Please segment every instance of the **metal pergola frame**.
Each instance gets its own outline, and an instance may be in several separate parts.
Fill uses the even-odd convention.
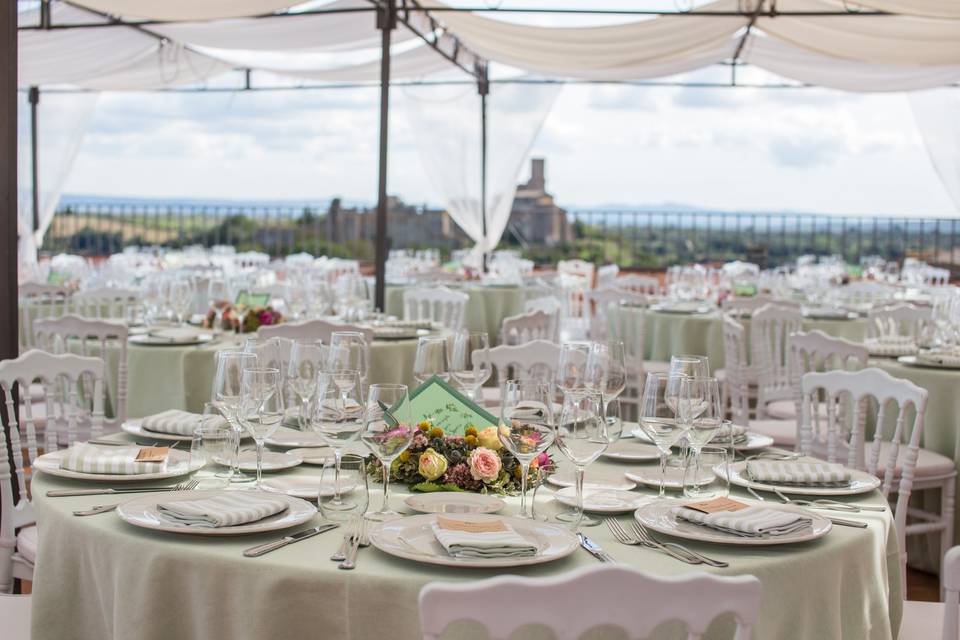
[[[212,91],[264,91],[372,87],[380,86],[379,152],[375,266],[376,282],[375,305],[382,310],[385,300],[385,268],[387,253],[387,230],[388,120],[391,77],[391,34],[399,22],[454,65],[472,77],[481,99],[481,190],[482,228],[486,235],[487,99],[491,85],[503,83],[531,83],[617,84],[631,86],[661,86],[778,88],[782,89],[811,87],[806,84],[738,84],[736,78],[739,56],[755,22],[759,17],[800,16],[814,17],[887,16],[899,14],[880,11],[845,8],[834,11],[777,11],[776,0],[759,0],[752,9],[745,4],[734,11],[713,12],[578,8],[423,7],[417,0],[368,0],[371,6],[333,9],[317,9],[261,15],[252,18],[267,18],[346,13],[375,12],[381,36],[381,71],[379,84],[345,83],[328,85],[256,88],[250,85],[250,69],[245,69],[245,86],[237,88],[205,88],[163,89],[159,91],[189,92]],[[439,48],[437,32],[443,28],[430,17],[432,32],[424,33],[410,22],[410,14],[416,12],[430,13],[437,12],[647,16],[745,17],[750,20],[731,63],[731,83],[652,81],[490,80],[487,61],[471,52],[454,36],[453,54]],[[0,75],[8,85],[0,107],[0,157],[6,157],[0,177],[0,220],[6,233],[0,233],[0,256],[7,267],[5,277],[0,276],[0,300],[7,303],[0,313],[0,359],[17,356],[18,347],[17,278],[17,72],[17,30],[54,30],[127,26],[163,41],[168,39],[149,28],[170,21],[140,20],[128,21],[77,5],[81,9],[105,17],[107,22],[62,24],[51,23],[50,0],[40,0],[40,25],[18,27],[16,4],[9,1],[0,17],[0,24],[6,37],[0,51]],[[36,86],[28,89],[31,114],[31,157],[34,230],[39,223],[37,160],[37,107],[41,94]],[[397,85],[466,84],[466,81],[393,83]],[[471,53],[472,67],[459,62],[460,51]]]

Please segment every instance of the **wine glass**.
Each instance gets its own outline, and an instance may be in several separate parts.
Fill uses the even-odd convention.
[[[190,450],[190,465],[192,469],[198,462],[200,467],[194,477],[200,482],[198,489],[217,489],[229,482],[229,470],[225,473],[203,470],[210,465],[216,463],[231,465],[231,461],[235,448],[236,434],[228,424],[223,424],[221,419],[212,403],[205,403],[203,412],[197,422],[197,426],[193,433]]]
[[[177,316],[178,324],[183,326],[189,311],[193,296],[193,286],[189,279],[185,278],[176,278],[169,283],[169,290],[170,302]]]
[[[517,517],[533,518],[527,506],[526,494],[528,479],[531,463],[554,442],[556,435],[553,423],[552,402],[552,391],[550,383],[537,380],[508,380],[505,385],[501,406],[501,418],[498,433],[500,442],[521,463],[521,503],[520,512]]]
[[[611,341],[600,343],[591,343],[586,368],[586,376],[587,384],[592,390],[597,391],[601,394],[604,407],[623,392],[626,386],[626,376],[625,349],[622,341]]]
[[[318,375],[310,415],[310,426],[325,443],[333,449],[336,469],[336,477],[335,489],[339,489],[339,470],[343,449],[358,437],[363,427],[363,402],[360,378],[358,372],[349,370],[322,371]],[[351,512],[356,510],[357,505],[341,498],[337,491],[329,502],[328,508],[333,511]]]
[[[671,379],[680,380],[679,376],[671,377],[665,373],[648,373],[646,379],[639,409],[639,428],[658,448],[660,455],[660,467],[661,475],[658,498],[665,498],[665,483],[667,460],[673,446],[677,444],[685,434],[687,428],[674,416],[674,411],[667,402],[668,385]]]
[[[586,367],[590,349],[590,343],[573,342],[562,344],[556,374],[556,383],[566,397],[578,397],[588,393],[588,384],[586,374]]]
[[[211,310],[213,310],[215,315],[213,326],[214,331],[218,333],[222,330],[223,315],[230,302],[230,289],[226,280],[222,278],[214,277],[209,280],[207,294]]]
[[[261,338],[254,335],[245,338],[243,351],[247,353],[252,353],[258,356],[258,364],[264,367],[280,368],[280,338]]]
[[[341,457],[338,465],[328,460],[323,466],[321,471],[318,503],[322,517],[326,520],[352,520],[363,517],[367,510],[369,502],[369,485],[365,459],[358,455],[346,454]],[[345,503],[342,499],[342,495],[349,495],[351,508],[347,511],[342,508]]]
[[[573,514],[558,514],[557,518],[572,523],[574,530],[581,525],[588,526],[599,524],[599,520],[585,515],[583,508],[583,481],[586,467],[597,459],[621,433],[608,423],[601,407],[602,399],[598,392],[587,390],[567,397],[556,430],[556,442],[560,451],[576,466],[576,496],[577,508]]]
[[[262,489],[262,457],[266,439],[275,433],[282,421],[284,414],[283,396],[279,370],[275,368],[264,368],[258,367],[244,369],[242,375],[242,395],[240,415],[240,421],[256,442],[256,489]]]
[[[390,466],[397,457],[410,446],[415,434],[411,421],[411,411],[407,386],[400,384],[374,384],[369,386],[364,413],[364,429],[361,435],[361,439],[380,461],[383,472],[383,503],[380,511],[368,514],[369,520],[384,521],[402,516],[389,508],[389,488]]]
[[[359,332],[349,331],[340,331],[331,333],[329,352],[327,360],[327,370],[353,370],[359,373],[361,380],[367,380],[369,361],[369,348],[363,334]]]
[[[489,338],[487,333],[483,331],[468,331],[464,330],[456,335],[452,359],[450,363],[450,371],[452,375],[472,400],[482,402],[482,397],[478,397],[479,390],[492,374],[492,366],[489,354]]]
[[[435,375],[444,381],[449,380],[450,371],[447,353],[447,338],[436,336],[421,336],[418,342],[413,371],[413,375],[417,382],[422,384]]]
[[[301,431],[305,431],[308,424],[308,403],[316,391],[318,375],[323,368],[326,354],[320,340],[297,339],[292,341],[287,367],[286,383],[297,399],[298,409],[297,419]]]
[[[241,436],[243,429],[239,416],[241,408],[242,395],[242,374],[245,369],[257,367],[258,362],[256,354],[239,351],[218,351],[216,358],[217,366],[211,399],[213,404],[230,425],[237,435],[236,440],[236,454],[233,458],[233,470],[229,480],[234,483],[248,482],[253,479],[239,471],[239,452]]]
[[[706,377],[710,375],[709,357],[705,355],[673,355],[670,360],[669,373],[673,375],[683,375],[695,377]]]

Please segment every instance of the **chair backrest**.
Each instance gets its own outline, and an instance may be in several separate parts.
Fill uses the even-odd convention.
[[[787,360],[796,406],[796,415],[800,416],[800,405],[802,397],[801,383],[803,375],[810,372],[822,371],[861,369],[866,367],[869,356],[869,349],[863,343],[855,343],[845,339],[831,336],[819,330],[791,334],[788,338],[787,347]]]
[[[907,336],[917,339],[921,338],[926,325],[932,322],[932,307],[919,307],[906,303],[871,309],[868,313],[867,332],[867,338],[879,338],[899,336]]]
[[[634,292],[649,296],[659,295],[661,292],[660,282],[656,277],[636,274],[630,274],[628,275],[619,277],[614,284],[617,288]]]
[[[747,426],[750,419],[749,392],[749,364],[747,360],[747,350],[746,331],[742,324],[728,315],[724,315],[723,322],[724,367],[726,372],[726,385],[732,419],[734,423],[743,426]]]
[[[551,316],[551,325],[550,334],[547,339],[555,342],[559,340],[559,330],[560,316],[562,309],[562,303],[554,296],[547,295],[534,298],[525,301],[524,306],[524,312],[543,311]]]
[[[425,640],[436,640],[451,623],[462,620],[476,621],[484,626],[492,640],[507,640],[519,628],[528,624],[543,625],[551,629],[558,640],[573,640],[599,625],[611,625],[623,629],[630,640],[650,637],[657,625],[674,620],[684,624],[689,638],[701,638],[714,618],[724,614],[732,614],[736,622],[735,640],[747,640],[758,615],[761,601],[762,587],[760,580],[752,576],[727,577],[700,573],[663,577],[646,574],[636,569],[619,566],[602,565],[585,567],[562,575],[540,578],[501,576],[478,581],[457,583],[441,582],[429,583],[420,591],[419,602],[421,631]]]
[[[556,315],[543,311],[534,311],[514,316],[510,316],[503,319],[500,330],[500,343],[506,345],[520,345],[535,340],[553,340],[556,322]]]
[[[786,399],[793,399],[795,395],[791,387],[786,355],[786,344],[788,336],[801,330],[802,316],[799,309],[771,304],[767,304],[756,310],[752,317],[750,338],[751,350],[751,362],[757,374],[757,415],[759,420],[766,417],[765,406],[768,402]]]
[[[645,295],[628,290],[606,287],[587,292],[586,296],[591,314],[589,339],[597,341],[606,340],[609,332],[609,313],[624,304],[647,307],[647,299]]]
[[[562,260],[558,262],[557,267],[558,280],[562,286],[571,285],[588,289],[593,287],[595,270],[594,264],[578,259],[571,260]]]
[[[850,305],[874,305],[886,301],[892,296],[894,289],[889,285],[874,281],[861,280],[861,281],[852,282],[836,290],[835,295],[840,302]]]
[[[73,340],[81,356],[94,356],[106,361],[108,349],[117,349],[117,375],[116,388],[110,390],[113,403],[113,417],[104,419],[105,426],[111,429],[119,427],[126,419],[128,379],[127,358],[127,341],[129,330],[124,322],[116,320],[97,320],[69,314],[58,318],[43,319],[35,321],[34,328],[37,348],[56,354],[71,352],[69,340]]]
[[[944,618],[942,632],[942,640],[956,640],[960,634],[960,624],[958,624],[958,611],[960,611],[960,546],[955,546],[948,550],[945,555],[941,572],[941,580],[945,594],[944,603]]]
[[[453,331],[460,331],[463,327],[466,307],[469,297],[466,293],[451,290],[445,287],[435,288],[414,288],[404,291],[404,319],[409,320],[429,320],[442,323],[444,327]]]
[[[803,375],[800,432],[800,452],[806,455],[813,455],[876,475],[882,479],[882,494],[888,498],[896,483],[897,500],[894,515],[901,551],[901,571],[905,572],[906,553],[905,532],[909,497],[912,491],[924,422],[928,392],[908,380],[895,378],[885,371],[875,368],[867,368],[856,372],[846,371],[813,372]],[[867,445],[867,422],[872,404],[876,407],[872,444]],[[913,425],[908,429],[906,424],[910,407],[914,410]],[[897,417],[892,432],[887,428],[888,418]],[[881,447],[885,441],[889,445],[881,460]],[[902,444],[907,448],[904,454],[899,456]]]
[[[21,321],[19,341],[21,352],[34,346],[34,339],[33,322],[40,318],[58,317],[66,312],[70,297],[70,291],[62,286],[43,283],[26,282],[19,285],[18,292],[18,303]]]
[[[615,281],[619,273],[619,265],[613,264],[600,266],[597,270],[596,288],[610,287],[615,286]]]
[[[262,326],[257,330],[257,336],[261,338],[285,338],[293,340],[309,340],[314,341],[319,340],[329,346],[332,333],[348,331],[362,333],[368,344],[374,339],[374,331],[367,327],[361,327],[356,325],[336,323],[320,319],[316,319],[297,323],[286,323],[274,325]]]
[[[767,294],[760,294],[753,296],[735,296],[726,298],[722,305],[723,311],[736,313],[749,314],[768,304],[773,304],[783,307],[800,309],[800,303],[792,300],[776,299],[772,296]]]
[[[71,301],[72,310],[79,315],[89,318],[112,318],[125,319],[127,315],[127,310],[137,306],[142,295],[139,291],[115,288],[99,288],[79,292],[73,295]],[[206,296],[206,287],[202,294]]]
[[[560,345],[546,340],[535,340],[521,345],[502,345],[489,349],[489,356],[498,384],[502,387],[506,380],[513,378],[530,378],[548,381],[553,381],[555,371],[559,361]]]

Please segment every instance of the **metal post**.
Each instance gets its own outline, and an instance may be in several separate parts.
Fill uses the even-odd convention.
[[[38,140],[37,111],[39,100],[39,89],[35,86],[29,87],[28,96],[30,107],[31,141],[31,170],[32,188],[31,192],[32,198],[32,228],[34,232],[38,231],[40,227],[39,214],[39,188],[38,165]]]
[[[390,72],[390,55],[391,33],[396,26],[396,11],[395,0],[387,0],[377,12],[377,26],[382,32],[381,52],[380,120],[379,125],[379,173],[375,255],[375,307],[381,311],[385,310],[385,270],[387,253],[387,167]]]
[[[478,90],[481,100],[481,210],[483,242],[486,242],[487,230],[487,118],[487,96],[489,92],[489,83],[485,64],[481,71],[481,76],[478,82]],[[482,270],[485,274],[488,270],[487,261],[488,252],[484,250],[482,256]]]
[[[19,339],[17,296],[18,283],[17,222],[17,18],[16,2],[3,3],[0,12],[0,303],[0,359],[16,358]]]

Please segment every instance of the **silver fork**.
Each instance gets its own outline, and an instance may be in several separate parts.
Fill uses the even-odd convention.
[[[121,503],[113,503],[115,504],[97,505],[87,509],[74,511],[72,515],[79,516],[86,516],[95,515],[112,511],[116,509]],[[171,491],[187,491],[194,490],[199,484],[199,480],[195,479],[181,483],[175,486]]]
[[[694,558],[707,565],[719,568],[724,568],[729,566],[728,562],[714,559],[699,552],[677,543],[661,543],[654,539],[644,526],[635,520],[632,524],[634,530],[641,539],[648,539],[651,543],[665,546],[670,545],[671,547],[689,555]]]
[[[756,492],[752,487],[748,486],[746,486],[747,491],[754,497],[758,500],[761,501],[765,501],[765,498],[761,495]]]
[[[657,549],[676,559],[689,564],[702,564],[702,561],[689,555],[685,555],[666,546],[658,543],[649,538],[635,538],[629,535],[619,522],[613,518],[607,518],[605,521],[610,531],[619,542],[626,545],[635,546],[642,546]]]
[[[825,499],[818,499],[810,500],[802,499],[798,500],[790,498],[778,490],[774,489],[775,494],[785,503],[810,508],[818,508],[855,513],[863,511],[882,512],[886,511],[885,507],[866,505],[851,504]]]

